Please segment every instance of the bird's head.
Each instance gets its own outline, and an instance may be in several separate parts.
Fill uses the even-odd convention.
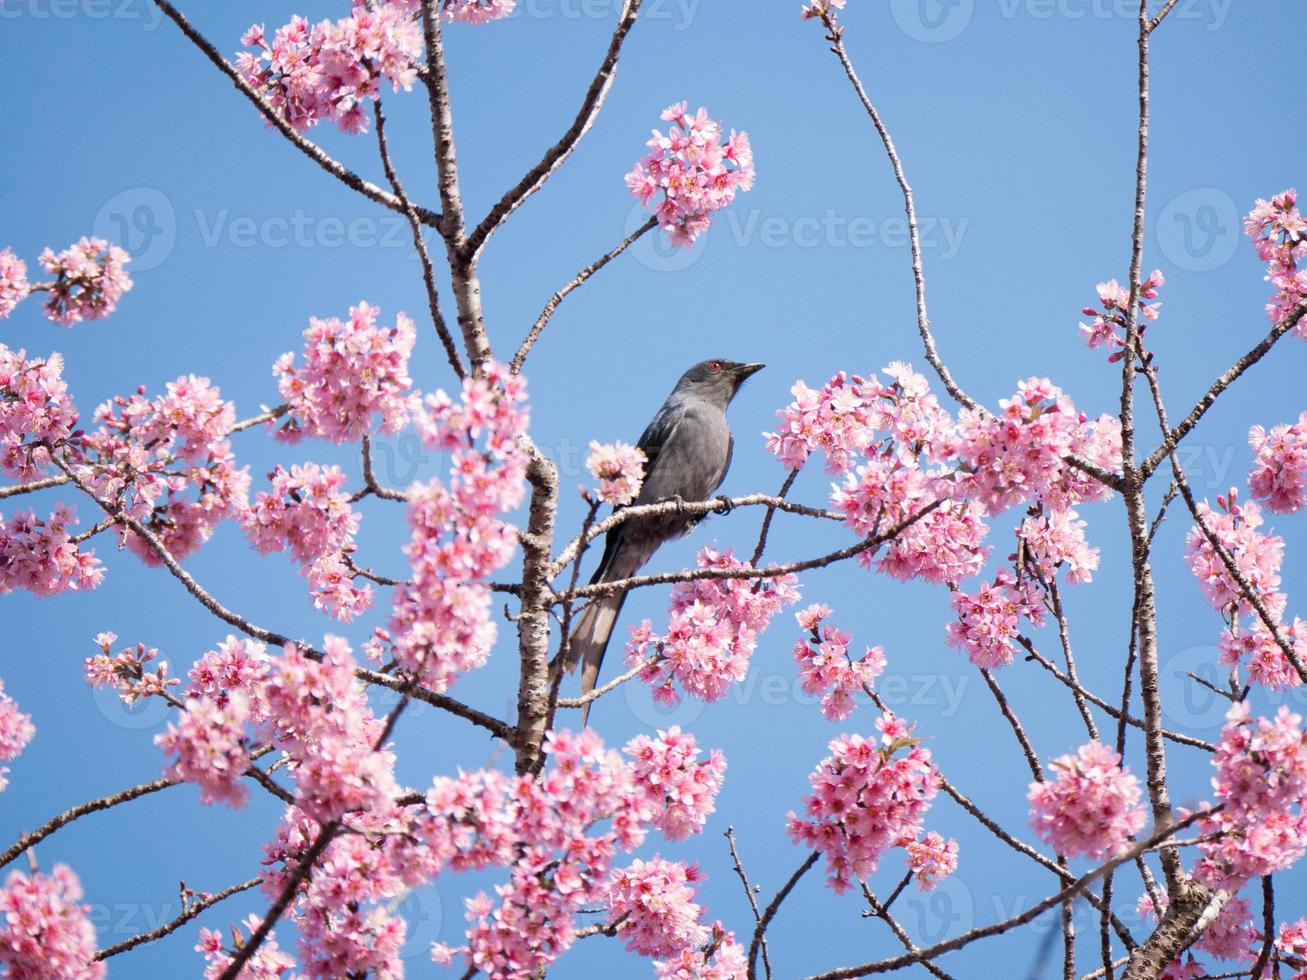
[[[760,363],[743,363],[717,358],[713,358],[698,363],[685,372],[676,386],[677,391],[690,392],[718,403],[725,407],[746,380],[765,366]]]

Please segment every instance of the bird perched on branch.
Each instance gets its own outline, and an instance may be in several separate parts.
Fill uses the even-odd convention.
[[[731,461],[733,442],[725,410],[745,380],[765,366],[712,358],[697,364],[684,373],[637,443],[646,456],[646,475],[634,506],[669,500],[695,502],[707,500],[722,483]],[[681,537],[697,524],[699,517],[676,512],[628,520],[609,531],[601,560],[590,584],[619,581],[634,576],[663,542]],[[583,663],[581,682],[583,696],[594,689],[611,634],[626,595],[624,590],[591,598],[578,618],[565,655],[553,665],[571,671]],[[582,726],[586,723],[592,702],[583,707]]]

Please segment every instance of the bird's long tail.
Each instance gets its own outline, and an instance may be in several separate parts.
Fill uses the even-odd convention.
[[[591,692],[595,687],[609,641],[626,596],[623,592],[609,596],[598,596],[591,600],[582,611],[571,633],[567,661],[564,665],[569,672],[581,665],[581,692],[583,696]],[[582,709],[582,728],[587,722],[589,712],[593,702],[584,705]]]

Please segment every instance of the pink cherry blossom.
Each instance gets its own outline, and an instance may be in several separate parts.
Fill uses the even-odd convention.
[[[1228,495],[1217,497],[1220,510],[1215,510],[1205,501],[1198,502],[1198,510],[1207,525],[1229,554],[1242,575],[1272,615],[1279,616],[1285,607],[1285,597],[1278,591],[1284,543],[1280,537],[1258,531],[1263,522],[1257,503],[1238,503],[1236,490],[1232,488]],[[1186,560],[1209,603],[1217,610],[1251,614],[1254,610],[1200,528],[1194,527],[1188,534]]]
[[[726,930],[720,921],[715,921],[708,929],[709,936],[702,948],[684,949],[674,958],[654,962],[654,973],[657,980],[737,980],[747,974],[746,950],[735,938],[734,933]]]
[[[48,596],[67,591],[94,589],[100,585],[104,571],[93,550],[81,551],[68,529],[78,523],[73,507],[58,503],[49,518],[41,519],[31,510],[19,512],[6,521],[0,516],[0,595],[21,589],[39,596]]]
[[[293,759],[297,806],[311,818],[325,824],[348,812],[380,808],[397,794],[392,753],[376,744],[384,724],[369,708],[364,688],[354,674],[355,664],[349,645],[340,637],[328,636],[324,642],[325,656],[320,662],[309,658],[295,644],[286,647],[281,657],[271,659],[265,686],[270,738]]]
[[[359,526],[359,516],[353,511],[348,494],[344,492],[346,477],[337,466],[321,467],[313,463],[292,467],[290,472],[279,466],[271,475],[272,492],[260,492],[252,505],[241,514],[241,523],[256,550],[265,553],[288,548],[310,582],[316,606],[345,623],[371,605],[372,591],[369,585],[355,586],[354,575],[344,556],[354,550],[354,538]]]
[[[30,285],[27,279],[27,268],[25,263],[8,248],[0,249],[0,319],[7,318],[18,304],[29,294]]]
[[[202,803],[209,804],[220,801],[234,807],[243,807],[247,799],[247,791],[240,781],[251,760],[245,737],[245,724],[249,715],[249,704],[244,695],[238,692],[228,696],[223,705],[204,697],[189,699],[178,723],[169,723],[166,731],[154,739],[167,756],[177,757],[165,770],[166,777],[195,783],[199,788]]]
[[[708,817],[714,810],[715,801],[722,784],[726,767],[725,756],[719,751],[712,752],[702,761],[695,737],[675,726],[665,731],[659,731],[656,738],[638,734],[622,750],[631,759],[630,771],[637,784],[646,792],[653,807],[652,824],[670,840],[682,840],[702,830]]]
[[[167,384],[164,394],[149,399],[141,388],[130,397],[119,396],[99,406],[94,416],[100,428],[86,434],[77,446],[76,467],[79,476],[106,505],[121,510],[147,527],[178,561],[199,549],[222,520],[237,516],[245,507],[249,481],[248,469],[237,466],[228,436],[235,419],[235,409],[207,379],[188,375]],[[122,531],[127,546],[148,564],[159,565],[163,559],[145,539],[129,530]]]
[[[1289,662],[1280,646],[1259,618],[1249,616],[1249,625],[1245,627],[1225,627],[1218,642],[1221,663],[1233,667],[1247,661],[1248,676],[1254,682],[1273,690],[1283,690],[1301,686],[1302,680],[1296,669]],[[1307,624],[1295,617],[1290,625],[1281,624],[1280,633],[1291,645],[1298,657],[1307,660]]]
[[[327,119],[334,122],[343,133],[365,133],[370,125],[365,103],[376,99],[382,79],[390,82],[394,91],[410,89],[417,77],[417,60],[423,50],[421,28],[413,16],[414,4],[405,0],[377,3],[357,2],[347,18],[312,25],[299,15],[277,30],[269,44],[263,25],[255,25],[242,36],[242,43],[256,50],[240,52],[235,63],[245,81],[297,130],[304,131]]]
[[[1279,513],[1292,513],[1302,508],[1307,499],[1307,412],[1303,412],[1294,425],[1283,424],[1273,427],[1269,432],[1261,426],[1255,426],[1250,430],[1249,442],[1256,455],[1255,466],[1248,480],[1254,499],[1263,503],[1269,510]]]
[[[270,669],[270,661],[264,644],[247,638],[229,635],[216,649],[206,652],[192,667],[189,673],[190,683],[187,690],[188,698],[203,698],[223,707],[234,694],[241,694],[247,702],[250,717],[256,720],[266,719],[269,713],[265,688]]]
[[[956,840],[943,838],[938,832],[931,831],[921,839],[907,844],[908,865],[917,882],[919,889],[925,891],[931,890],[943,879],[955,872],[957,867],[958,847]]]
[[[598,498],[604,502],[619,506],[629,504],[638,496],[645,474],[646,457],[642,450],[619,441],[613,444],[601,444],[593,440],[589,446],[591,452],[585,466],[599,482]]]
[[[132,258],[126,251],[99,238],[84,237],[57,255],[47,247],[38,258],[46,273],[54,277],[48,288],[49,296],[45,305],[46,316],[55,323],[71,326],[85,319],[101,319],[113,313],[120,298],[134,286],[125,268]]]
[[[706,763],[696,763],[694,739],[673,729],[652,740],[641,736],[626,746],[631,763],[606,748],[592,728],[580,732],[549,732],[544,746],[547,764],[539,779],[509,776],[490,770],[437,778],[426,799],[427,817],[417,829],[438,865],[460,871],[499,866],[509,870],[509,881],[496,887],[496,900],[482,893],[467,900],[467,945],[459,948],[439,947],[433,953],[440,963],[461,955],[469,965],[496,975],[526,980],[551,964],[574,941],[574,918],[582,904],[608,900],[612,889],[612,859],[617,848],[628,852],[642,843],[650,825],[661,825],[679,835],[685,822],[671,816],[687,801],[686,786],[693,787],[693,812],[710,813],[722,765],[716,754]],[[642,940],[653,944],[652,925],[646,922]]]
[[[966,465],[967,475],[959,484],[959,491],[981,501],[990,515],[999,513],[1017,504],[1057,493],[1066,466],[1061,460],[1073,449],[1082,421],[1069,398],[1046,379],[1032,378],[1020,383],[1016,396],[1000,401],[1001,412],[996,416],[974,409],[963,409],[958,418],[959,454]]]
[[[1120,765],[1120,756],[1096,740],[1082,746],[1075,754],[1059,757],[1050,763],[1053,780],[1031,783],[1028,798],[1031,806],[1030,821],[1039,837],[1054,847],[1058,854],[1104,859],[1119,853],[1143,826],[1146,818],[1138,779]]]
[[[1158,976],[1158,980],[1200,980],[1209,976],[1204,966],[1189,955],[1183,962],[1178,959],[1167,965]]]
[[[883,650],[880,646],[867,648],[863,656],[855,660],[848,653],[850,633],[821,623],[831,612],[826,607],[813,605],[798,613],[796,619],[809,635],[795,643],[794,658],[799,667],[804,693],[821,696],[820,708],[824,716],[833,721],[843,720],[854,710],[856,692],[869,690],[886,666]]]
[[[664,635],[653,634],[648,621],[632,629],[626,659],[633,666],[656,654],[658,659],[641,673],[641,678],[652,686],[655,699],[668,704],[679,702],[678,684],[682,691],[709,702],[723,699],[731,684],[744,679],[759,636],[782,607],[798,600],[797,579],[792,575],[760,579],[756,584],[745,578],[712,578],[676,584],[671,591],[669,627]],[[700,569],[734,569],[748,567],[729,551],[721,552],[705,546],[695,559]]]
[[[1267,266],[1266,280],[1273,284],[1275,291],[1266,306],[1267,315],[1274,324],[1282,323],[1307,296],[1307,268],[1300,268],[1300,262],[1307,253],[1307,224],[1298,209],[1296,190],[1289,189],[1267,200],[1258,198],[1254,207],[1244,220],[1245,232],[1252,241],[1261,259]],[[1295,329],[1298,336],[1307,339],[1307,325],[1300,319]]]
[[[516,7],[515,0],[442,0],[440,14],[445,21],[460,22],[478,25],[510,16]]]
[[[947,641],[949,645],[964,650],[973,664],[984,669],[991,669],[1011,663],[1015,654],[1015,642],[1020,634],[1020,623],[1023,618],[1038,626],[1044,620],[1040,589],[1028,575],[1019,581],[1008,570],[1000,570],[993,583],[983,585],[975,595],[957,591],[953,594],[952,603],[958,618],[947,625]]]
[[[57,446],[70,438],[78,420],[78,414],[62,377],[63,359],[57,352],[44,359],[28,359],[24,350],[13,351],[0,343],[0,469],[20,480],[27,481],[38,477],[51,464],[46,444]]]
[[[102,652],[84,662],[86,681],[94,688],[112,687],[118,691],[123,702],[129,706],[141,699],[153,696],[164,696],[169,688],[180,685],[180,680],[169,676],[168,661],[160,661],[151,671],[145,669],[158,656],[158,650],[139,643],[134,647],[126,647],[116,656],[111,655],[110,648],[116,637],[111,632],[96,638]]]
[[[11,871],[0,891],[0,964],[14,980],[98,980],[106,975],[105,964],[93,961],[97,948],[95,929],[89,917],[90,908],[81,902],[83,894],[79,879],[67,865],[57,864],[50,874]]]
[[[1199,844],[1202,857],[1195,870],[1197,877],[1213,887],[1237,887],[1250,878],[1263,876],[1287,868],[1301,857],[1307,844],[1307,740],[1302,729],[1302,718],[1282,706],[1274,719],[1253,719],[1246,703],[1232,705],[1212,762],[1218,772],[1211,782],[1222,808],[1199,821],[1203,835],[1218,835]]]
[[[1089,324],[1080,323],[1080,332],[1090,348],[1106,346],[1113,351],[1108,358],[1109,362],[1117,362],[1124,356],[1125,336],[1128,323],[1129,289],[1113,279],[1098,284],[1097,289],[1101,311],[1087,306],[1081,312],[1095,319]],[[1148,323],[1159,317],[1161,304],[1144,302],[1156,298],[1158,288],[1166,283],[1160,270],[1154,270],[1140,285],[1138,305],[1140,317],[1135,319],[1141,346]]]
[[[661,119],[672,124],[665,133],[655,129],[647,145],[651,153],[639,161],[625,179],[632,193],[645,207],[656,213],[660,225],[673,243],[688,248],[709,226],[712,213],[729,205],[737,192],[751,190],[755,174],[752,153],[747,133],[732,131],[723,143],[721,124],[709,117],[704,107],[693,115],[687,112],[687,104],[683,102],[667,107]]]
[[[808,778],[813,791],[805,800],[807,820],[789,813],[787,832],[795,842],[821,851],[826,856],[830,887],[841,893],[855,880],[866,881],[875,871],[883,854],[893,847],[906,847],[922,835],[922,821],[941,783],[928,750],[906,735],[907,726],[890,714],[882,717],[882,745],[856,734],[840,736],[830,743],[831,753]]]
[[[288,972],[294,965],[294,960],[279,947],[274,930],[269,932],[266,938],[240,971],[240,980],[293,980]],[[220,932],[201,927],[199,944],[194,948],[205,956],[206,964],[204,975],[205,980],[218,980],[231,963],[235,950],[228,951],[223,944],[223,937]],[[246,930],[251,937],[261,924],[260,917],[252,914],[245,919]],[[232,932],[239,936],[242,944],[248,939],[247,935],[234,927]]]
[[[22,713],[14,700],[5,693],[2,680],[0,683],[0,761],[12,761],[19,756],[35,735],[35,728],[29,715]],[[7,776],[9,769],[0,765],[0,792],[8,786]]]
[[[608,923],[616,927],[628,950],[648,957],[665,958],[676,956],[683,950],[702,945],[708,930],[699,922],[703,909],[694,901],[701,876],[696,865],[667,861],[656,856],[647,861],[637,860],[627,867],[613,870],[608,897]]]
[[[834,11],[844,9],[847,0],[809,0],[803,6],[801,12],[802,20],[818,19],[824,16],[834,16]]]
[[[445,691],[459,675],[484,665],[498,633],[490,615],[490,594],[484,580],[508,561],[517,543],[514,529],[498,517],[521,504],[527,458],[517,443],[529,423],[524,380],[499,365],[490,365],[480,378],[467,378],[458,403],[442,391],[428,398],[418,418],[418,433],[426,446],[451,452],[448,484],[438,479],[410,488],[408,518],[412,536],[405,548],[413,574],[411,582],[397,589],[389,632],[382,631],[369,649],[374,657],[389,645],[395,658],[433,690]]]
[[[303,364],[296,365],[293,353],[283,354],[272,368],[290,412],[277,435],[292,443],[307,435],[340,443],[359,439],[372,432],[379,415],[381,432],[393,435],[408,421],[410,380],[407,368],[415,340],[415,326],[407,316],[398,313],[394,328],[377,327],[378,309],[363,303],[351,308],[349,320],[312,318],[304,334]]]
[[[1087,544],[1084,534],[1085,523],[1074,510],[1055,508],[1037,516],[1026,517],[1017,532],[1017,536],[1024,544],[1028,559],[1032,561],[1045,581],[1052,582],[1060,570],[1064,571],[1067,582],[1074,583],[1092,581],[1092,573],[1099,566],[1099,550]]]

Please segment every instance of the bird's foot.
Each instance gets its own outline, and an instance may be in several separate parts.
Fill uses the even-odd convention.
[[[678,516],[684,516],[686,509],[686,502],[682,496],[678,494],[664,499],[664,502],[669,502],[674,505],[675,511]]]
[[[728,515],[735,509],[735,505],[727,495],[723,494],[716,498],[718,505],[715,512],[721,515]]]

